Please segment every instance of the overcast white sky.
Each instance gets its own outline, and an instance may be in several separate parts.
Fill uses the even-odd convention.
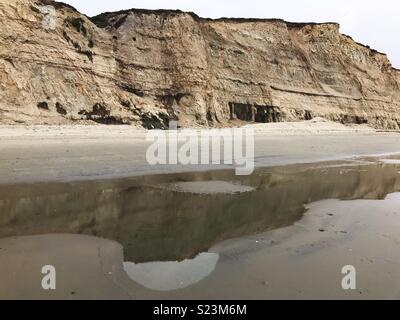
[[[275,0],[141,0],[60,0],[70,4],[86,15],[91,16],[107,11],[114,11],[132,8],[161,9],[180,9],[184,11],[192,11],[200,16],[212,18],[225,17],[281,18],[293,22],[340,22],[342,33],[352,36],[355,40],[387,54],[395,67],[400,68],[400,1],[396,0]]]

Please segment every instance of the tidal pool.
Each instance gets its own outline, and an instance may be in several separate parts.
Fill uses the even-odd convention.
[[[399,221],[400,211],[396,192],[400,192],[399,166],[396,161],[384,162],[366,158],[365,161],[338,162],[259,169],[252,176],[235,176],[234,171],[223,171],[158,175],[103,181],[7,185],[0,185],[0,298],[145,298],[168,299],[213,298],[220,299],[261,298],[351,298],[384,296],[383,285],[391,286],[389,297],[400,297],[400,286],[393,279],[400,274],[400,268],[395,272],[392,266],[400,263],[398,247],[400,240],[394,227]],[[370,264],[368,258],[390,275],[380,283],[372,285],[367,280],[354,292],[344,292],[340,287],[340,263],[345,263],[361,264],[360,273],[364,278],[369,279],[363,267]],[[40,264],[46,264],[58,264],[59,289],[52,293],[44,292],[40,287]],[[391,248],[392,252],[382,254],[381,241],[386,240],[385,248]],[[373,224],[381,226],[382,230],[372,229]],[[311,281],[306,274],[320,281]]]

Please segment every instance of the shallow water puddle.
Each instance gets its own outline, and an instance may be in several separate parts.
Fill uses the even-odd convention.
[[[309,204],[329,199],[354,200],[358,199],[383,200],[389,194],[400,191],[399,167],[395,162],[383,163],[378,161],[374,163],[330,163],[318,165],[303,165],[259,170],[251,176],[235,176],[233,171],[224,171],[147,176],[121,180],[66,183],[51,183],[27,185],[0,186],[0,238],[0,248],[0,259],[7,257],[7,263],[1,264],[11,269],[25,251],[25,264],[42,259],[46,258],[72,265],[71,270],[77,265],[96,264],[95,260],[87,261],[72,249],[81,245],[85,247],[88,237],[74,238],[74,234],[91,236],[111,240],[109,246],[116,252],[107,269],[103,257],[97,262],[102,265],[104,277],[109,277],[127,292],[129,298],[185,297],[198,296],[209,291],[210,285],[208,279],[212,278],[215,283],[222,282],[225,289],[214,290],[216,297],[241,297],[232,294],[232,289],[224,282],[245,267],[237,262],[260,248],[281,247],[281,255],[292,247],[285,247],[290,241],[293,230],[317,238],[310,228],[320,234],[328,234],[331,230],[335,236],[350,237],[352,229],[362,233],[362,230],[351,228],[344,230],[331,227],[332,213],[325,214],[330,220],[314,227],[304,216]],[[250,281],[262,273],[256,269],[249,274],[241,274],[248,281],[241,290],[243,297],[254,297],[275,296],[258,291]],[[58,243],[63,246],[56,252],[68,251],[69,263],[52,250],[53,241],[45,242],[46,237],[59,239],[62,234],[73,234]],[[65,291],[74,292],[74,297],[92,297],[99,289],[96,284],[87,284],[90,289],[81,287]],[[296,248],[303,253],[334,242],[328,237],[326,243],[311,239],[306,249]],[[106,297],[117,296],[118,289],[104,287],[101,291]],[[16,247],[25,248],[14,252],[8,239],[14,239]],[[230,243],[236,243],[235,253],[226,253]],[[35,243],[39,245],[30,250],[25,246],[27,242]],[[87,250],[100,250],[93,241]],[[269,237],[274,232],[279,232],[278,240]],[[277,269],[279,261],[267,263]],[[0,287],[0,296],[8,296]],[[270,282],[259,279],[258,285]],[[226,259],[233,259],[229,266]],[[44,235],[37,238],[31,235]],[[269,250],[263,253],[268,257]],[[41,297],[41,293],[32,294]],[[262,234],[261,238],[252,239]]]

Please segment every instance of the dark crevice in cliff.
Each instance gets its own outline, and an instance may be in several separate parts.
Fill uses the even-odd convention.
[[[85,116],[85,120],[91,120],[97,123],[104,124],[110,124],[117,125],[124,124],[124,121],[121,119],[111,115],[110,112],[105,105],[100,103],[96,103],[93,107],[91,112],[87,112],[86,110],[82,110],[77,114],[84,116]]]
[[[279,108],[272,106],[259,105],[255,105],[256,111],[255,118],[255,122],[264,123],[277,122],[281,122],[281,114],[279,110]]]
[[[38,108],[44,110],[49,110],[49,107],[47,102],[39,102],[37,105]]]
[[[186,96],[190,96],[190,94],[188,93],[178,93],[174,94],[170,93],[172,94],[159,95],[158,94],[157,99],[166,106],[169,107],[173,106],[173,105],[175,101],[178,105],[179,104],[182,98]]]
[[[93,62],[93,57],[95,54],[95,53],[89,50],[87,50],[83,49],[81,45],[77,42],[72,39],[72,38],[68,36],[67,32],[64,29],[63,32],[63,36],[66,41],[75,48],[77,53],[84,55],[92,62]],[[90,45],[90,42],[89,43]]]
[[[141,116],[141,118],[142,126],[146,129],[159,129],[166,130],[169,128],[169,124],[170,118],[166,115],[161,113],[157,115],[159,116],[158,117],[155,115],[145,114]]]
[[[368,119],[362,116],[357,116],[345,114],[339,116],[340,118],[340,122],[343,124],[368,124]]]
[[[145,94],[144,93],[142,90],[136,87],[131,84],[123,83],[118,83],[117,86],[121,89],[125,91],[133,94],[139,97],[144,97]]]
[[[56,104],[56,111],[60,114],[64,116],[67,115],[67,112],[65,108],[58,102]]]
[[[233,120],[237,119],[242,121],[262,123],[281,122],[281,113],[278,107],[270,106],[266,105],[248,104],[234,102],[230,102],[229,105],[230,115],[230,119]]]
[[[64,20],[65,24],[70,25],[75,28],[75,29],[78,33],[82,33],[85,37],[87,36],[88,32],[85,26],[84,20],[81,18],[77,18],[69,17]]]

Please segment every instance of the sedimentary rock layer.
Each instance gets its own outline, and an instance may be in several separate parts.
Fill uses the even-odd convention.
[[[308,119],[318,116],[345,123],[367,123],[377,128],[398,129],[400,125],[400,72],[392,67],[386,55],[359,44],[349,37],[340,33],[338,23],[291,23],[280,20],[226,19],[213,20],[200,18],[194,14],[177,11],[152,11],[132,9],[88,18],[66,4],[42,0],[1,0],[0,8],[0,122],[36,124],[83,123],[129,124],[150,128],[166,128],[170,119],[178,120],[180,127],[203,126],[217,127],[252,122],[294,121]]]

